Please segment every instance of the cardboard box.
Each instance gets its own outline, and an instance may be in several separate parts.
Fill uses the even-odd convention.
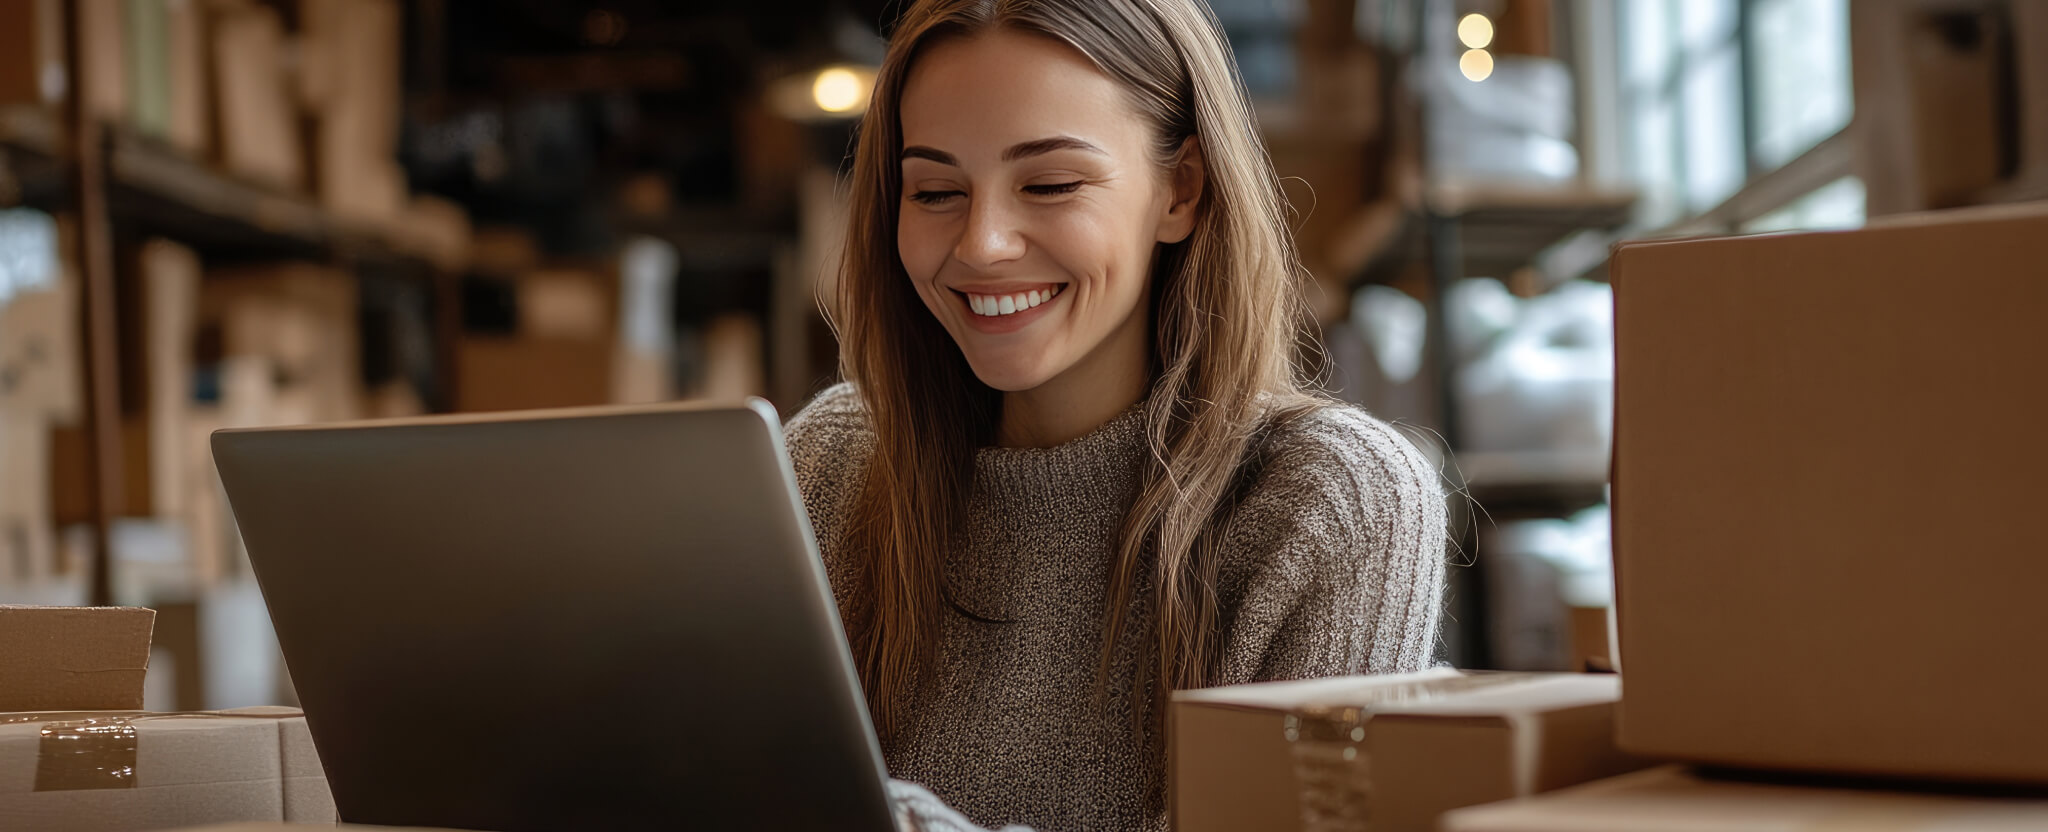
[[[2014,31],[2014,53],[2017,59],[2016,73],[2017,97],[2020,114],[2021,166],[2040,180],[2048,180],[2048,4],[2020,2],[2012,4],[2010,9]]]
[[[0,28],[0,104],[46,104],[57,96],[45,93],[45,83],[53,71],[61,79],[62,66],[60,21],[56,18],[57,0],[0,0],[0,20],[9,21],[9,25]]]
[[[137,397],[143,405],[147,427],[151,514],[170,516],[182,513],[186,506],[185,425],[193,401],[193,357],[202,269],[198,258],[190,249],[164,240],[150,240],[136,254],[141,324],[141,356],[143,389]]]
[[[1973,11],[1952,9],[1926,9],[1913,14],[1906,24],[1905,53],[1914,118],[1915,157],[1926,208],[1943,208],[1971,204],[1977,192],[1999,181],[2012,152],[2015,136],[2008,131],[2018,123],[2005,108],[2012,106],[2005,78],[2011,67],[2004,18],[1985,9]],[[1983,29],[1975,38],[1960,41],[1953,34],[1959,18]]]
[[[1536,797],[1455,811],[1444,817],[1444,832],[1589,832],[1596,830],[1682,830],[1686,832],[1740,832],[1813,830],[1882,830],[1886,832],[2004,832],[2048,828],[2048,799],[1985,796],[1924,791],[1887,791],[1865,788],[1802,786],[1753,781],[1712,779],[1672,766],[1639,772]]]
[[[416,196],[411,199],[401,226],[403,239],[408,248],[422,255],[444,272],[457,273],[464,271],[469,263],[472,230],[468,214],[460,205],[445,199],[429,196]]]
[[[63,710],[136,710],[142,707],[142,692],[155,613],[147,609],[0,606],[0,712]]]
[[[165,10],[165,40],[168,107],[165,137],[173,146],[196,158],[209,157],[213,143],[213,118],[211,81],[207,66],[210,56],[210,29],[204,0],[160,0]]]
[[[201,824],[259,820],[333,824],[337,814],[302,714],[290,708],[254,708],[231,711],[160,714],[131,711],[0,714],[0,827],[85,832],[170,828]]]
[[[400,128],[401,70],[402,66],[400,9],[390,0],[306,0],[300,4],[306,47],[297,91],[301,101],[318,116],[314,145],[315,189],[324,207],[345,219],[380,225],[397,223],[407,209],[405,177],[393,161]]]
[[[74,0],[79,11],[82,36],[87,47],[83,57],[86,76],[78,86],[82,87],[87,107],[92,115],[109,123],[125,122],[130,116],[131,91],[127,49],[126,0]]]
[[[251,4],[220,9],[213,20],[212,41],[220,131],[219,148],[222,164],[231,172],[257,182],[293,192],[305,189],[303,146],[285,71],[285,35],[277,11],[267,6]]]
[[[595,405],[610,403],[614,345],[606,340],[467,337],[458,344],[455,400],[458,411],[478,412]]]
[[[1370,817],[1373,830],[1431,830],[1442,811],[1558,788],[1642,767],[1642,763],[1618,753],[1612,742],[1612,713],[1620,689],[1616,677],[1561,674],[1461,674],[1444,669],[1417,674],[1261,684],[1176,693],[1170,711],[1170,789],[1174,827],[1182,832],[1304,829],[1304,776],[1321,781],[1318,812],[1354,819]]]
[[[239,821],[286,821],[333,824],[337,816],[303,715],[297,709],[268,707],[228,711],[162,714],[140,711],[154,612],[144,608],[0,607],[0,828],[90,832],[162,828]]]
[[[306,263],[280,263],[211,271],[201,290],[200,315],[202,328],[217,328],[224,358],[267,359],[276,376],[278,397],[272,404],[298,404],[305,421],[347,420],[360,416],[362,388],[358,282],[352,274],[332,267]]]
[[[548,269],[528,272],[517,279],[518,330],[522,336],[547,339],[607,340],[612,336],[617,316],[616,286],[599,274],[578,269]]]
[[[2041,471],[2048,470],[2040,317],[2048,307],[2048,209],[2018,206],[1906,216],[1858,231],[1623,244],[1613,255],[1617,336],[1617,416],[1612,499],[1621,656],[1628,687],[1619,722],[1622,748],[1644,755],[1741,766],[1917,777],[2048,782],[2048,669],[2031,660],[2038,634],[2048,633],[2048,562],[2034,541]]]

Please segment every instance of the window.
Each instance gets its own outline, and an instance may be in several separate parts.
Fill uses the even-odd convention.
[[[1858,228],[1865,221],[1865,191],[1863,181],[1853,176],[1843,178],[1821,187],[1783,207],[1743,224],[1741,230],[1748,233],[1799,229],[1818,230]]]
[[[1710,210],[1740,190],[1751,178],[1789,162],[1847,125],[1852,105],[1848,58],[1847,0],[1626,0],[1616,3],[1622,135],[1629,172],[1644,190],[1642,222],[1655,228]]]

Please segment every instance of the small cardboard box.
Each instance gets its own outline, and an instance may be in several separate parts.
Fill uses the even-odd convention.
[[[2041,320],[2048,307],[2048,211],[2040,206],[1934,212],[1853,231],[1624,244],[1613,255],[1617,335],[1617,408],[1612,501],[1621,657],[1628,688],[1618,719],[1621,746],[1641,755],[1724,765],[1873,775],[2048,782],[2048,668],[2033,659],[2048,628],[2048,563],[2035,536],[2048,439],[2039,422],[2048,402]]]
[[[1673,765],[1617,777],[1545,795],[1455,811],[1444,816],[1444,832],[1591,832],[1595,830],[1683,830],[1687,832],[1757,832],[1761,830],[1882,830],[1886,832],[2006,832],[2048,828],[2048,799],[1835,787],[1814,787],[1750,781],[1708,779]]]
[[[336,817],[333,801],[302,713],[292,708],[250,708],[219,712],[153,713],[139,711],[155,613],[144,608],[0,607],[0,828],[84,832],[149,829],[241,821],[285,821],[332,824]]]
[[[1258,684],[1176,693],[1170,712],[1170,789],[1175,830],[1296,830],[1304,827],[1302,772],[1344,780],[1336,786],[1355,806],[1326,807],[1341,813],[1364,812],[1376,832],[1428,831],[1445,810],[1542,792],[1642,767],[1643,763],[1618,753],[1612,742],[1613,705],[1620,692],[1617,677],[1562,674],[1462,674],[1444,670],[1413,674]],[[1307,713],[1343,711],[1348,722],[1335,737],[1316,737]],[[1321,742],[1325,747],[1302,749],[1300,742]]]
[[[140,710],[155,614],[153,610],[121,607],[95,608],[0,606],[0,712],[75,710]]]

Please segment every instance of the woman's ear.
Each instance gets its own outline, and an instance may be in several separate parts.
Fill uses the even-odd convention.
[[[1170,244],[1180,242],[1191,235],[1206,183],[1206,168],[1198,137],[1190,136],[1184,142],[1169,173],[1171,191],[1167,209],[1158,227],[1157,241]]]

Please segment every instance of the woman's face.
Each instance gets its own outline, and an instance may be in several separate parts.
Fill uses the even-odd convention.
[[[899,210],[898,253],[922,300],[953,337],[981,381],[1001,391],[1027,391],[1073,370],[1102,373],[1104,363],[1145,359],[1149,276],[1157,244],[1182,240],[1191,230],[1200,174],[1169,174],[1154,160],[1152,129],[1115,83],[1078,52],[1049,38],[1001,31],[930,45],[911,68],[901,100],[903,198]]]

